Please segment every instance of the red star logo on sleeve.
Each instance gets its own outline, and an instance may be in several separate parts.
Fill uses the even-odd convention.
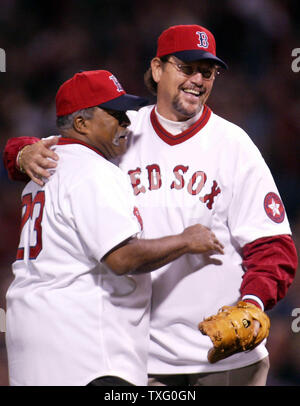
[[[282,202],[280,198],[276,193],[270,192],[265,196],[264,203],[264,208],[266,213],[271,220],[277,223],[282,223],[285,217],[285,210]]]

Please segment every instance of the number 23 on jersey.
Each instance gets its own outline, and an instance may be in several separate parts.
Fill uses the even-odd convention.
[[[28,241],[28,259],[36,259],[42,249],[42,221],[43,213],[45,202],[45,191],[39,191],[33,199],[32,193],[27,194],[23,196],[22,201],[22,210],[21,231],[20,229],[21,237],[21,241],[17,251],[17,255],[16,259],[20,260],[24,259],[24,255],[25,247],[21,245],[24,244],[24,241]]]

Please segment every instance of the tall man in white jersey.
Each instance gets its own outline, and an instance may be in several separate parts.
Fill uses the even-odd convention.
[[[151,284],[149,272],[186,253],[223,252],[222,247],[213,234],[206,228],[198,224],[172,236],[148,240],[135,237],[141,230],[142,221],[125,175],[118,167],[109,161],[124,153],[126,149],[127,127],[130,123],[125,111],[140,106],[145,100],[136,96],[126,94],[116,78],[108,71],[98,70],[78,73],[61,86],[56,96],[57,122],[62,135],[56,148],[60,158],[60,165],[44,187],[29,181],[22,194],[22,217],[20,242],[13,268],[15,278],[7,292],[7,332],[6,336],[10,385],[49,385],[53,386],[90,385],[96,386],[111,385],[147,385],[147,359],[149,335],[149,303],[151,295]]]
[[[209,257],[204,254],[196,256],[185,255],[160,269],[152,274],[152,300],[150,328],[151,337],[148,366],[151,385],[265,385],[269,367],[268,354],[264,342],[251,351],[239,353],[213,364],[208,363],[207,354],[212,345],[209,337],[201,335],[197,327],[199,322],[218,311],[222,306],[235,304],[241,299],[255,304],[264,310],[269,310],[284,296],[293,280],[297,266],[297,256],[284,206],[271,174],[262,156],[247,134],[242,129],[218,116],[205,104],[210,94],[219,68],[226,68],[226,64],[216,56],[216,44],[212,33],[204,27],[196,25],[181,25],[168,28],[159,36],[157,52],[145,77],[146,86],[157,96],[157,105],[142,108],[137,112],[128,112],[132,124],[130,128],[134,134],[127,152],[120,161],[120,168],[130,177],[132,189],[143,218],[146,238],[157,238],[166,233],[176,233],[184,227],[198,222],[210,228],[225,245],[225,255]],[[57,165],[47,157],[57,160],[56,153],[45,148],[56,141],[42,141],[22,149],[25,144],[37,141],[25,139],[10,140],[4,160],[12,178],[22,178],[18,166],[36,181],[41,182],[38,176],[50,176],[46,169]],[[24,151],[21,162],[16,159],[19,150]]]

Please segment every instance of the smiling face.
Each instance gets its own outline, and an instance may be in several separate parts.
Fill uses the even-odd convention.
[[[90,121],[90,130],[88,136],[89,141],[104,154],[106,158],[110,159],[124,154],[127,149],[127,140],[129,132],[127,128],[130,123],[130,121],[125,112],[122,112],[110,110],[105,110],[100,108],[96,108],[93,118]]]
[[[83,141],[96,148],[108,159],[112,159],[124,154],[127,149],[127,139],[130,132],[126,129],[130,123],[130,121],[125,112],[110,110],[105,110],[101,108],[95,107],[91,118],[86,119],[81,115],[75,116],[73,124],[73,128],[64,133],[65,135],[70,136]]]
[[[183,62],[173,56],[171,56],[167,62],[163,62],[158,58],[154,58],[151,63],[152,72],[153,78],[157,84],[157,108],[159,113],[166,118],[173,121],[184,121],[196,115],[205,103],[211,92],[214,82],[216,69],[210,61],[205,60],[188,63]],[[192,66],[190,70],[195,73],[188,75],[179,67],[182,65]],[[208,71],[212,71],[211,79],[204,79]]]

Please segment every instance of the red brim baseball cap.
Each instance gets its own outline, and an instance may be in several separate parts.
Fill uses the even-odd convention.
[[[216,44],[215,39],[212,33],[204,27],[197,25],[177,25],[169,28],[162,33],[158,39],[157,57],[161,57],[167,55],[173,55],[186,62],[191,62],[199,60],[211,60],[225,69],[228,69],[227,64],[222,60],[216,56]]]
[[[148,100],[144,98],[135,95],[127,94],[115,76],[111,72],[104,70],[96,70],[92,71],[83,71],[75,74],[73,77],[62,84],[59,89],[56,96],[56,116],[62,116],[67,115],[82,109],[99,106],[103,108],[121,111],[134,110],[139,108],[148,104]]]

